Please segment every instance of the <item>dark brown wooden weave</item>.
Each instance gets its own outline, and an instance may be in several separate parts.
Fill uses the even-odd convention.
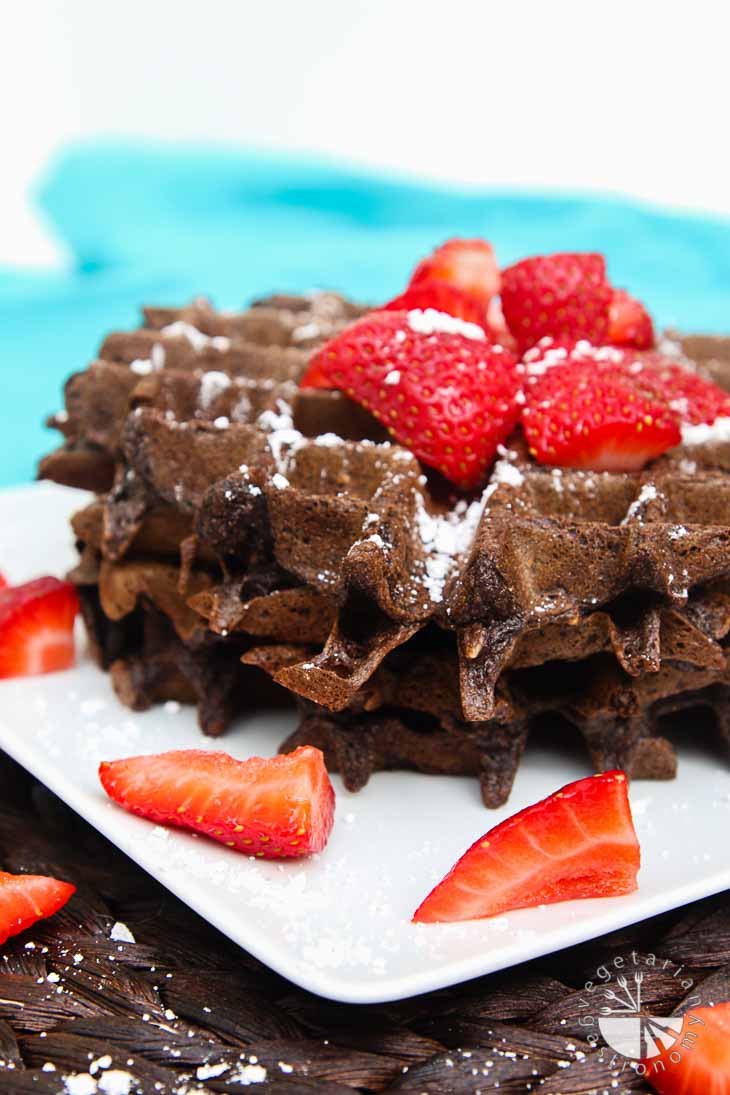
[[[599,965],[634,948],[686,966],[703,1003],[730,999],[730,894],[705,901],[619,934],[454,989],[378,1007],[341,1006],[313,997],[266,969],[191,912],[6,757],[0,753],[0,868],[53,874],[75,881],[80,891],[63,912],[0,948],[0,1091],[5,1095],[67,1093],[69,1074],[91,1072],[99,1083],[106,1072],[118,1069],[135,1077],[129,1093],[241,1092],[336,1095],[353,1091],[419,1093],[540,1092],[551,1095],[648,1091],[632,1070],[617,1072],[583,1041],[581,989]],[[678,980],[657,968],[643,983],[646,1007],[664,1014],[681,1007],[685,994]],[[115,921],[126,924],[137,940],[133,945],[109,938]],[[241,1079],[260,1079],[265,1068],[267,1078],[246,1088]]]

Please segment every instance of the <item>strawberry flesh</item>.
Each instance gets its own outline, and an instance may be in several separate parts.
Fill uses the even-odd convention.
[[[630,808],[625,773],[615,771],[574,782],[553,795],[506,820],[475,842],[417,909],[412,920],[425,923],[458,921],[488,917],[518,909],[576,899],[624,895],[636,890],[641,857]]]
[[[155,822],[196,831],[241,852],[265,858],[293,858],[319,852],[325,846],[333,824],[335,797],[320,750],[306,746],[285,755],[240,761],[220,751],[184,750],[101,763],[98,775],[107,794],[125,809]]]
[[[0,589],[0,678],[41,674],[65,669],[74,665],[75,655],[73,631],[74,621],[78,611],[78,597],[73,584],[50,577],[43,577],[22,585]]]
[[[521,351],[529,348],[547,336],[561,341],[586,339],[596,344],[605,343],[609,324],[609,310],[614,291],[607,280],[605,260],[601,254],[560,253],[556,255],[527,258],[505,269],[502,275],[502,307],[507,324]]]
[[[384,305],[384,311],[403,311],[431,309],[454,316],[466,321],[485,327],[486,309],[482,300],[467,291],[445,281],[424,281],[409,287],[406,291]]]
[[[662,1050],[660,1054],[644,1059],[645,1077],[660,1095],[730,1095],[730,1002],[722,1002],[712,1006],[693,1008],[684,1017],[684,1023],[674,1042]]]
[[[628,294],[625,290],[615,289],[609,308],[609,324],[607,340],[612,345],[629,347],[641,350],[649,350],[655,345],[654,329],[650,315],[642,303]]]
[[[484,239],[452,239],[443,244],[419,263],[414,271],[409,284],[409,289],[424,282],[442,281],[463,290],[481,302],[483,309],[500,290],[500,274],[492,245]]]
[[[301,386],[339,389],[367,409],[424,463],[439,470],[449,480],[465,490],[476,488],[483,480],[499,446],[519,421],[521,377],[515,358],[506,348],[489,343],[482,329],[439,312],[414,310],[410,312],[382,311],[368,314],[327,343],[314,357]]]
[[[15,875],[0,871],[0,944],[4,943],[8,938],[25,930],[40,920],[52,915],[65,905],[75,891],[75,886],[51,877],[21,874]]]

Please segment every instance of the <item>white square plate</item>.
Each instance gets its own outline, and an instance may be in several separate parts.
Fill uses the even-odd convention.
[[[155,826],[122,811],[105,797],[96,776],[99,760],[176,748],[205,747],[191,708],[173,712],[162,707],[137,715],[118,704],[107,677],[84,656],[75,670],[45,677],[0,682],[0,746],[186,903],[255,956],[302,987],[332,999],[355,1003],[382,1002],[446,986],[574,944],[730,887],[730,770],[711,748],[684,749],[675,783],[635,782],[631,796],[644,859],[638,894],[622,898],[575,902],[517,912],[486,921],[452,925],[411,925],[409,918],[420,901],[470,843],[501,819],[589,772],[584,756],[529,749],[508,806],[491,813],[481,805],[476,780],[381,772],[357,795],[348,794],[336,776],[337,810],[333,835],[323,854],[308,861],[281,863],[256,861],[200,838]],[[75,559],[67,517],[85,501],[85,495],[46,483],[0,492],[0,566],[15,583],[43,573],[63,574]],[[293,716],[260,714],[239,721],[221,741],[208,743],[240,757],[273,754],[293,723]]]

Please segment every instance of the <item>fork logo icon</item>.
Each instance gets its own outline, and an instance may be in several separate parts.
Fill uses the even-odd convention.
[[[644,1074],[653,1059],[678,1056],[689,1048],[696,1035],[688,1029],[688,1019],[684,1009],[700,1001],[689,996],[693,983],[680,966],[651,954],[633,953],[616,957],[597,969],[594,979],[587,982],[579,1003],[584,1012],[579,1021],[585,1032],[585,1040],[602,1054],[609,1054],[612,1065],[618,1068],[629,1067]],[[675,1001],[685,993],[683,1015],[661,1015],[661,1002],[671,999]],[[667,981],[676,982],[676,987]]]
[[[625,1058],[638,1060],[652,1058],[671,1048],[676,1042],[683,1029],[683,1018],[679,1016],[665,1018],[642,1014],[642,987],[644,976],[643,970],[638,970],[628,977],[622,973],[616,979],[616,987],[607,987],[604,991],[605,1003],[599,1008],[598,1027],[606,1043]]]

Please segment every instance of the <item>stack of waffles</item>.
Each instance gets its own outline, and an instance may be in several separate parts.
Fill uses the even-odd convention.
[[[313,352],[365,311],[338,296],[321,292],[304,297],[272,296],[237,314],[217,312],[203,300],[181,310],[147,308],[140,329],[108,335],[92,365],[67,381],[65,410],[51,418],[64,443],[41,463],[41,477],[92,491],[96,497],[72,519],[81,558],[74,572],[92,649],[122,701],[137,711],[167,700],[196,704],[203,733],[218,736],[236,715],[295,697],[301,722],[282,748],[314,743],[351,789],[361,788],[375,770],[400,767],[477,777],[487,806],[506,801],[530,730],[578,730],[595,771],[620,767],[637,778],[672,778],[678,761],[663,726],[678,710],[704,708],[722,741],[730,743],[730,434],[711,427],[687,430],[685,442],[632,473],[547,467],[532,459],[519,432],[503,444],[483,490],[461,496],[392,439],[376,419],[341,392],[298,387]],[[664,349],[730,391],[730,339],[676,336]]]

